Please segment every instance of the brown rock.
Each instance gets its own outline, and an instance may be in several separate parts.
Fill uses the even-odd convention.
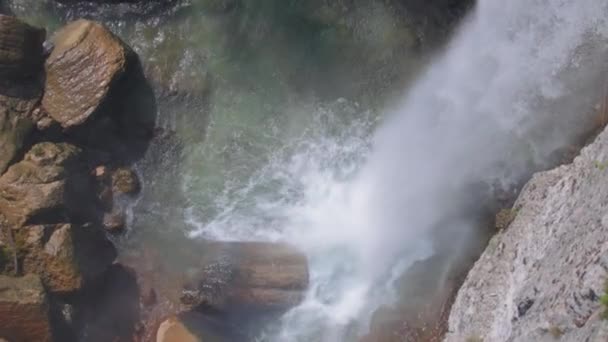
[[[40,71],[44,62],[43,53],[43,45],[46,35],[45,30],[31,26],[14,17],[0,14],[0,78],[22,78],[37,75]]]
[[[101,165],[102,166],[97,166],[93,171],[93,175],[97,178],[101,180],[102,180],[106,177],[107,173],[107,169],[105,166]]]
[[[118,194],[136,194],[140,189],[140,183],[137,174],[133,170],[125,168],[118,168],[112,175],[112,189],[113,193]]]
[[[33,123],[22,113],[28,111],[29,102],[9,98],[5,96],[0,95],[0,174],[6,170],[10,163],[21,149],[24,141],[31,131],[33,127]],[[20,110],[19,107],[25,107]]]
[[[39,341],[44,342],[52,340],[48,314],[49,310],[47,299],[42,285],[39,278],[34,275],[27,275],[20,278],[15,278],[4,276],[0,276],[0,337],[10,341]]]
[[[243,341],[242,337],[238,338],[234,332],[234,327],[225,324],[225,322],[206,316],[196,312],[184,312],[176,316],[172,316],[162,322],[157,330],[156,339],[157,342],[212,342],[235,341]]]
[[[187,327],[175,317],[172,317],[161,323],[158,329],[156,340],[158,342],[204,342],[187,329]]]
[[[181,302],[188,306],[205,310],[209,309],[213,311],[228,312],[235,310],[242,311],[281,311],[298,304],[302,299],[308,284],[308,268],[306,256],[288,245],[273,243],[251,242],[211,242],[204,247],[203,264],[201,273],[192,285],[186,285],[182,293]]]
[[[70,293],[80,290],[87,281],[99,278],[115,259],[116,253],[114,248],[99,229],[88,226],[83,227],[69,224],[58,224],[60,225],[28,226],[18,231],[18,245],[23,256],[22,266],[25,273],[37,273],[51,292],[60,293]]]
[[[10,167],[6,173],[0,177],[0,214],[11,227],[19,227],[40,217],[50,213],[58,214],[66,205],[66,169],[76,158],[79,152],[78,148],[68,144],[41,143],[34,146],[25,156],[24,160]]]
[[[106,230],[110,232],[115,234],[120,233],[125,229],[126,225],[126,215],[122,212],[118,210],[114,210],[109,213],[105,213],[103,217],[103,225]]]
[[[129,59],[134,54],[124,43],[105,27],[98,23],[86,20],[78,20],[69,24],[57,32],[53,37],[54,48],[45,65],[46,69],[46,82],[45,93],[42,100],[43,107],[50,116],[65,128],[80,125],[95,113],[97,109],[107,96],[111,87],[125,73]]]
[[[0,174],[3,173],[22,147],[25,140],[33,128],[33,123],[31,119],[32,113],[40,99],[42,92],[42,88],[38,79],[41,78],[43,61],[42,44],[45,38],[45,31],[28,25],[13,17],[0,15]]]

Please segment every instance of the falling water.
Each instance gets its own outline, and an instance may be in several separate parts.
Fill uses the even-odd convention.
[[[215,201],[216,211],[212,218],[202,217],[193,209],[188,216],[192,237],[203,236],[217,239],[286,241],[308,254],[311,274],[310,288],[304,302],[283,316],[279,327],[270,328],[258,339],[281,341],[349,341],[364,332],[371,313],[380,305],[395,300],[394,281],[410,264],[435,254],[435,240],[448,235],[456,248],[466,248],[468,240],[474,239],[473,219],[463,211],[496,191],[510,191],[532,172],[553,162],[554,152],[575,142],[590,126],[595,101],[602,90],[601,75],[604,71],[608,33],[608,3],[602,0],[575,1],[567,0],[480,0],[476,8],[447,47],[428,68],[398,104],[387,110],[378,124],[376,117],[344,99],[310,108],[314,118],[302,132],[285,144],[274,148],[269,159],[244,182],[235,182],[228,174],[223,193]],[[473,191],[482,184],[482,195]]]

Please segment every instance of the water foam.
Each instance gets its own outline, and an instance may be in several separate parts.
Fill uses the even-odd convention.
[[[472,227],[473,219],[459,214],[477,198],[471,194],[472,185],[481,183],[489,185],[489,191],[512,188],[532,171],[548,164],[552,152],[572,142],[585,129],[599,88],[608,32],[608,4],[601,0],[589,0],[584,3],[562,0],[480,0],[475,11],[449,45],[396,107],[387,111],[386,119],[373,134],[375,123],[372,117],[363,115],[349,124],[334,127],[321,120],[288,146],[277,149],[270,161],[229,199],[223,198],[221,213],[207,222],[193,214],[189,221],[195,228],[191,235],[233,240],[279,240],[291,243],[308,253],[311,271],[311,285],[305,301],[282,317],[281,326],[260,339],[282,341],[337,341],[350,340],[365,329],[365,324],[353,328],[353,322],[365,322],[379,305],[393,299],[392,284],[401,271],[416,261],[433,254],[436,237],[456,226],[456,236],[465,236]],[[322,110],[319,119],[334,120],[336,113]],[[459,217],[458,222],[445,224],[453,217]]]

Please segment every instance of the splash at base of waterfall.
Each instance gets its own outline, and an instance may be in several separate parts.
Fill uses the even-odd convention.
[[[598,98],[608,39],[608,4],[599,0],[591,1],[584,6],[569,1],[517,0],[506,3],[494,0],[482,0],[473,14],[444,52],[417,82],[400,103],[386,113],[384,122],[377,127],[373,114],[357,112],[357,107],[340,100],[340,106],[317,108],[315,118],[303,132],[275,149],[247,181],[238,181],[227,176],[224,193],[215,200],[215,214],[205,218],[194,209],[189,212],[189,224],[194,227],[191,236],[233,240],[279,240],[293,244],[308,254],[311,272],[311,286],[302,304],[286,313],[278,326],[270,327],[261,340],[288,341],[351,341],[367,330],[367,322],[375,309],[396,299],[394,283],[411,264],[435,254],[438,240],[452,239],[454,251],[467,247],[468,239],[474,239],[475,206],[492,198],[496,192],[513,189],[535,170],[548,166],[555,151],[576,141],[592,128],[591,109]]]

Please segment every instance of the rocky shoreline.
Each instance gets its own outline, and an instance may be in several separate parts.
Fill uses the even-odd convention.
[[[93,21],[79,20],[70,23],[56,32],[47,41],[45,30],[33,27],[12,16],[0,15],[0,149],[0,218],[0,337],[8,341],[110,341],[155,340],[156,326],[163,326],[158,341],[182,341],[166,331],[174,331],[180,312],[200,313],[203,317],[242,313],[238,308],[249,306],[257,313],[285,310],[299,301],[308,281],[307,258],[289,247],[276,245],[213,243],[204,250],[214,251],[201,260],[201,273],[192,287],[184,288],[181,301],[176,300],[167,308],[155,311],[153,307],[168,301],[166,294],[140,286],[137,271],[117,262],[117,253],[111,239],[126,228],[126,208],[138,195],[143,185],[131,165],[143,155],[155,135],[156,105],[154,93],[146,81],[137,55],[106,27]],[[174,317],[161,324],[169,315]]]

